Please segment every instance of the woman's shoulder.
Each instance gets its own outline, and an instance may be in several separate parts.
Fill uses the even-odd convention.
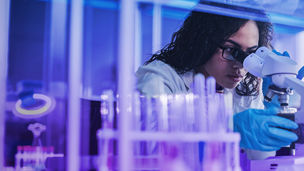
[[[176,72],[171,66],[167,64],[162,61],[158,60],[155,60],[147,64],[143,65],[139,67],[136,73],[137,75],[141,74],[145,73],[143,74],[149,73],[147,74],[152,73],[160,73],[160,74],[164,72],[169,72],[176,73]]]
[[[178,73],[176,72],[174,68],[164,62],[159,60],[155,60],[145,65],[139,67],[139,68],[136,73],[136,75],[137,79],[141,79],[140,78],[149,76],[149,77],[153,76],[154,77],[158,77],[168,81],[175,81],[179,79],[180,77]]]
[[[146,87],[150,87],[149,90],[153,88],[154,89],[158,89],[157,86],[164,87],[168,90],[167,93],[174,93],[182,91],[184,91],[184,83],[182,79],[178,73],[169,65],[160,60],[156,60],[140,67],[139,68],[136,73],[137,83],[137,88],[140,90]]]

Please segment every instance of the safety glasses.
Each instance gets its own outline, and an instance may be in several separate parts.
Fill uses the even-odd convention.
[[[247,56],[251,54],[252,53],[253,53],[257,50],[255,50],[251,52],[246,52],[240,49],[241,48],[229,47],[219,46],[219,47],[222,51],[222,57],[227,60],[232,61],[237,61],[241,63],[243,63],[243,62]]]

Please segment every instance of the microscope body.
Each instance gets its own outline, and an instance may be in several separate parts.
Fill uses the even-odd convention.
[[[279,55],[273,52],[265,47],[261,47],[255,52],[246,57],[243,63],[244,68],[249,72],[254,75],[261,78],[266,77],[270,77],[273,83],[269,86],[268,91],[265,96],[266,101],[270,102],[274,96],[277,96],[280,106],[280,111],[278,115],[295,121],[299,126],[296,132],[299,138],[295,143],[295,147],[296,151],[294,155],[298,156],[304,156],[304,136],[303,132],[304,118],[304,100],[301,100],[301,104],[296,109],[294,106],[290,106],[290,96],[294,94],[295,92],[304,98],[304,82],[296,78],[298,71],[300,68],[298,64],[295,61],[288,57]]]
[[[286,155],[280,156],[271,157],[267,159],[263,160],[253,160],[250,165],[251,171],[266,170],[271,170],[276,169],[281,170],[293,168],[296,168],[296,170],[304,170],[304,100],[299,100],[300,102],[296,108],[290,105],[290,97],[293,93],[297,93],[300,97],[300,98],[304,98],[304,82],[297,78],[297,75],[300,68],[296,62],[288,57],[279,55],[274,53],[266,47],[261,47],[255,52],[246,57],[243,63],[244,68],[250,73],[256,76],[261,78],[266,77],[270,77],[272,81],[272,85],[270,85],[268,91],[265,96],[265,101],[271,101],[273,97],[277,96],[280,107],[280,111],[278,115],[295,121],[299,127],[295,132],[298,136],[298,140],[291,145],[291,149]],[[292,150],[293,147],[296,150]]]

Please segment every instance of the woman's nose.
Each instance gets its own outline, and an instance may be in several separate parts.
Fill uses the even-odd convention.
[[[242,63],[238,61],[234,61],[233,66],[233,68],[238,69],[239,68],[243,68],[243,64]]]

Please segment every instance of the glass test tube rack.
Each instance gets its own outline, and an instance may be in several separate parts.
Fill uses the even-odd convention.
[[[144,97],[134,93],[133,107],[131,119],[131,127],[127,134],[132,145],[132,155],[124,158],[118,158],[119,154],[117,153],[119,137],[117,129],[113,127],[113,123],[119,119],[119,109],[115,106],[118,106],[111,91],[107,91],[101,97],[102,128],[97,133],[99,152],[99,170],[105,171],[118,170],[118,160],[127,160],[133,170],[176,170],[180,171],[197,170],[226,170],[237,171],[241,170],[239,160],[239,145],[240,137],[238,133],[232,132],[232,94],[219,94],[214,91],[197,91],[193,95],[192,93],[175,95],[162,95],[155,97]]]

